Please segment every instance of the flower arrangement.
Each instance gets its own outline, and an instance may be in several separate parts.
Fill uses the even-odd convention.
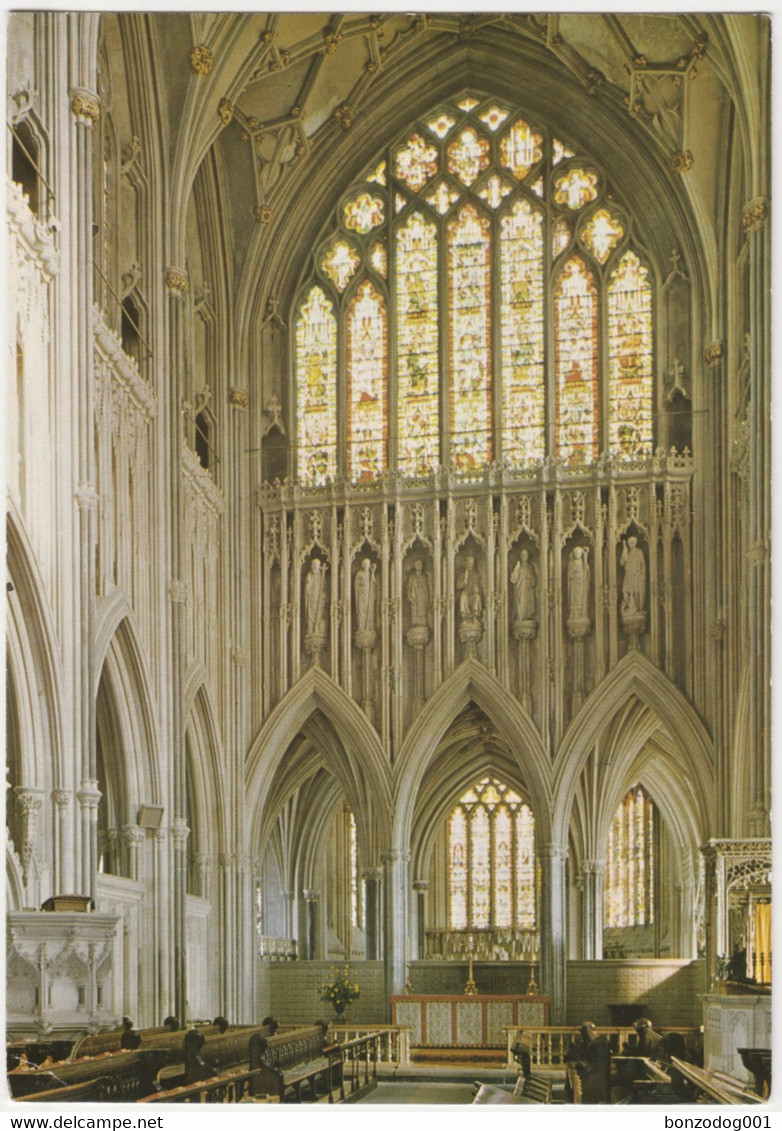
[[[329,980],[320,986],[320,999],[332,1006],[337,1014],[341,1014],[348,1005],[360,997],[360,990],[358,984],[351,981],[349,965],[345,965],[342,970],[336,967],[331,968]]]

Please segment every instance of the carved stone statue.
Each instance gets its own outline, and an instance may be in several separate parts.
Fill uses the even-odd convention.
[[[622,612],[631,615],[644,612],[646,596],[646,563],[642,549],[638,546],[636,536],[629,536],[625,542],[620,559],[620,564],[624,571],[624,576],[622,586]]]
[[[519,632],[527,632],[536,626],[537,597],[536,599],[537,577],[534,565],[529,561],[529,553],[527,549],[522,549],[519,558],[512,571],[510,580],[513,587],[514,605],[514,633],[517,637]]]
[[[316,660],[325,647],[328,633],[328,608],[327,567],[320,558],[314,557],[311,561],[310,566],[304,581],[305,647],[306,651],[315,656]]]
[[[568,622],[568,628],[572,636],[577,637],[586,635],[591,624],[588,609],[590,581],[591,572],[588,562],[588,552],[586,548],[581,546],[575,546],[571,552],[567,571],[569,611]]]
[[[424,570],[424,562],[420,559],[415,559],[413,569],[409,575],[407,586],[407,596],[410,608],[410,618],[411,626],[428,626],[431,604],[430,581]]]
[[[356,642],[360,648],[374,647],[376,639],[376,595],[377,587],[376,574],[377,566],[370,559],[365,557],[361,561],[359,569],[354,580],[354,594],[356,623]]]
[[[459,616],[461,621],[480,621],[483,611],[484,598],[482,577],[473,556],[468,556],[465,560],[464,568],[457,579],[456,588],[459,593]]]

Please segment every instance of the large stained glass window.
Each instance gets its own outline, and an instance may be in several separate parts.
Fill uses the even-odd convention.
[[[607,927],[628,927],[648,925],[654,923],[654,877],[655,805],[642,786],[637,785],[627,793],[617,810],[609,830],[604,894],[605,910],[604,922]]]
[[[606,454],[620,461],[647,457],[653,450],[654,278],[633,243],[633,224],[604,174],[574,145],[508,103],[467,93],[434,108],[379,154],[336,204],[295,309],[295,401],[297,412],[297,478],[314,487],[340,475],[355,483],[375,480],[391,470],[408,479],[429,476],[443,465],[458,476],[469,477],[495,461],[510,469],[535,467],[548,457],[574,468]]]
[[[519,794],[494,779],[485,778],[462,796],[449,817],[447,829],[448,909],[450,930],[482,930],[496,927],[534,929],[536,922],[536,891],[537,881],[534,848],[534,820],[531,810]]]

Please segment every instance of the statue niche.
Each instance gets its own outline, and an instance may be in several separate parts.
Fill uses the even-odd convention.
[[[623,572],[620,603],[620,614],[623,631],[631,637],[633,646],[637,647],[638,638],[646,628],[647,567],[644,552],[639,544],[637,535],[629,532],[620,544],[619,565]]]
[[[485,594],[483,577],[477,556],[471,545],[467,544],[456,565],[455,589],[457,598],[457,614],[459,639],[466,647],[468,654],[474,655],[478,644],[482,639],[484,628],[483,618],[485,602]]]
[[[303,571],[303,608],[304,612],[303,623],[305,652],[313,657],[313,663],[318,666],[320,657],[328,644],[328,564],[318,556],[313,553]]]

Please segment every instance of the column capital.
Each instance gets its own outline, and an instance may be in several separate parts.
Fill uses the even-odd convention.
[[[56,789],[52,791],[52,799],[56,807],[60,809],[63,809],[69,805],[71,795],[69,791],[61,789]]]
[[[88,779],[83,781],[76,795],[82,808],[86,810],[97,810],[102,794],[98,787],[97,781],[93,779]]]
[[[605,860],[583,860],[581,864],[581,870],[582,874],[601,874],[605,868]]]
[[[383,864],[409,863],[411,854],[409,850],[405,849],[389,849],[381,852],[380,857]]]
[[[706,347],[704,355],[707,363],[711,368],[716,365],[723,359],[725,352],[724,342],[718,340]]]
[[[92,484],[86,483],[82,483],[75,492],[74,496],[79,510],[97,510],[100,502],[100,497]]]
[[[96,124],[100,117],[101,110],[99,98],[93,93],[85,89],[77,88],[71,92],[71,110],[76,120],[76,124],[91,127]]]
[[[190,832],[186,822],[183,818],[176,818],[172,823],[170,827],[170,834],[172,842],[178,847],[184,847]]]
[[[25,816],[31,816],[39,812],[43,804],[43,791],[35,788],[25,787],[15,787],[14,790],[19,808],[21,809]]]
[[[311,903],[318,902],[321,897],[320,891],[315,889],[305,889],[303,892],[303,896],[306,902]]]
[[[383,872],[382,867],[376,867],[372,868],[367,868],[361,871],[361,879],[368,881],[373,881],[377,882],[382,880]]]
[[[131,848],[138,848],[144,842],[145,836],[144,830],[138,825],[127,825],[122,827],[122,837],[126,844]]]
[[[428,880],[417,879],[412,882],[412,886],[414,891],[420,894],[425,894],[428,892],[430,885],[430,881]]]
[[[188,592],[188,586],[187,582],[179,579],[173,579],[169,582],[168,591],[168,599],[173,603],[186,603]]]

